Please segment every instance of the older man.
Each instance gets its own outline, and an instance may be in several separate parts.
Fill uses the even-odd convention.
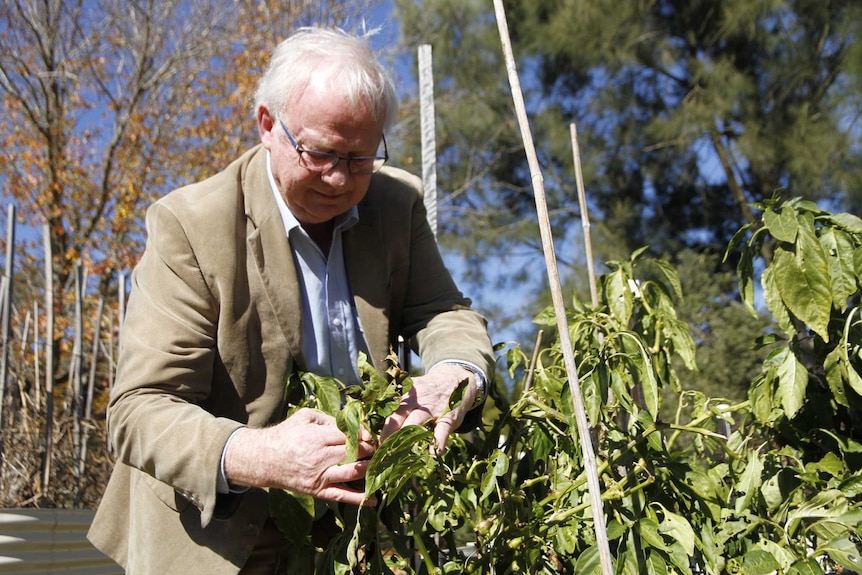
[[[417,178],[383,164],[389,158],[383,131],[398,113],[390,75],[374,58],[366,39],[334,30],[302,29],[278,46],[258,89],[255,107],[260,142],[217,175],[171,193],[154,204],[147,212],[148,244],[133,277],[116,385],[109,405],[109,428],[119,458],[90,533],[92,542],[132,573],[222,574],[272,572],[280,536],[268,516],[268,488],[283,488],[328,500],[359,504],[363,495],[345,484],[365,476],[367,462],[345,463],[345,438],[331,417],[306,408],[285,419],[284,385],[291,372],[308,371],[357,383],[357,356],[364,351],[380,370],[399,335],[409,341],[427,369],[385,425],[384,433],[432,420],[439,446],[483,402],[485,381],[493,370],[493,354],[483,318],[472,310],[444,267],[426,219]],[[449,395],[465,377],[470,380],[460,407],[445,414]],[[370,457],[375,447],[363,437],[359,457]]]

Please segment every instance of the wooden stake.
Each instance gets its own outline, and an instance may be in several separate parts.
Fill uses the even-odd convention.
[[[594,309],[598,307],[598,297],[596,275],[594,266],[590,230],[590,223],[582,172],[577,134],[577,129],[575,123],[571,123],[570,126],[574,164],[584,240],[592,304]]]
[[[43,497],[47,494],[53,454],[54,404],[53,386],[54,376],[54,294],[53,256],[49,223],[43,222],[43,239],[45,254],[45,298],[46,320],[45,349],[45,385],[46,407],[45,440],[45,448],[43,453],[41,485]]]
[[[511,45],[504,7],[501,0],[494,0],[495,10],[504,55],[519,125],[530,169],[539,221],[543,247],[561,346],[568,377],[589,491],[596,535],[596,543],[603,575],[614,575],[604,516],[597,465],[590,437],[590,430],[578,377],[570,336],[555,255],[552,235],[541,171],[532,139],[530,128]]]
[[[422,146],[423,198],[427,213],[427,220],[436,239],[437,233],[436,149],[435,126],[435,114],[433,80],[432,49],[430,45],[424,44],[418,47],[418,60],[420,100],[420,126]]]

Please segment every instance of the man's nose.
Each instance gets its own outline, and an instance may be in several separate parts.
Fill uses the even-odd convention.
[[[346,185],[353,176],[349,169],[349,162],[345,159],[339,158],[335,165],[320,174],[324,182],[334,187],[342,187]]]

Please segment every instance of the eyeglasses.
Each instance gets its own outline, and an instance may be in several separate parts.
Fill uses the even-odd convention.
[[[335,168],[339,161],[343,160],[347,162],[348,170],[352,175],[367,175],[377,172],[389,158],[385,137],[383,135],[384,156],[343,156],[333,153],[303,149],[298,144],[287,128],[283,121],[278,120],[289,141],[299,155],[299,165],[313,172],[323,173]]]

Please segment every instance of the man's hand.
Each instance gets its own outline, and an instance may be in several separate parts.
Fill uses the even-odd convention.
[[[248,486],[280,488],[311,495],[317,498],[359,505],[363,503],[364,494],[343,484],[364,478],[374,448],[370,434],[363,429],[359,441],[359,461],[345,464],[346,436],[339,430],[333,417],[312,409],[302,409],[277,425],[262,429],[245,428],[238,431],[228,444],[224,462],[225,476],[231,484]],[[364,501],[365,505],[376,505],[376,500]]]
[[[401,428],[410,425],[422,425],[430,420],[434,420],[434,434],[438,453],[445,448],[450,433],[459,427],[467,413],[474,404],[477,392],[474,380],[475,376],[472,372],[458,365],[452,364],[439,364],[423,376],[414,377],[412,390],[403,396],[398,410],[388,417],[382,429],[381,438],[385,438]],[[461,404],[453,410],[446,413],[450,396],[460,382],[469,378],[469,382],[465,389]]]

